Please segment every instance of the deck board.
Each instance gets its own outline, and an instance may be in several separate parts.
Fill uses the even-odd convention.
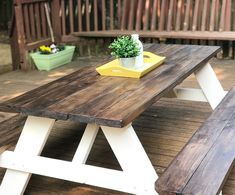
[[[198,103],[187,101],[173,100],[165,98],[157,102],[138,117],[133,123],[133,125],[151,161],[159,175],[164,171],[174,157],[181,149],[191,136],[203,122],[211,114],[211,109],[207,103]],[[73,154],[82,135],[85,125],[77,122],[65,121],[57,121],[50,135],[42,154],[44,156],[67,160],[71,160]],[[46,194],[73,195],[101,195],[105,194],[116,195],[124,195],[125,193],[118,192],[60,180],[34,175],[33,174],[25,193],[27,195],[42,195]],[[49,73],[41,72],[34,72],[30,78],[27,72],[25,76],[20,72],[13,72],[6,74],[0,76],[0,88],[5,89],[0,91],[0,101],[5,100],[36,87],[77,69],[77,67],[69,67],[72,69],[57,69]],[[88,164],[98,165],[113,168],[120,168],[109,146],[102,133],[99,133],[93,149],[88,159]],[[235,61],[230,60],[221,62],[217,60],[212,60],[215,70],[225,89],[227,90],[233,85],[235,85]],[[230,195],[235,195],[235,169],[234,167],[223,189],[223,194]],[[188,86],[196,86],[195,77],[191,77],[181,85]],[[12,115],[1,113],[2,119],[0,120],[5,120]],[[0,168],[0,181],[2,178],[5,170]],[[48,75],[54,75],[52,78]]]

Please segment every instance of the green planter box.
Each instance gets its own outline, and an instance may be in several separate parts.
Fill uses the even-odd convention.
[[[45,70],[49,71],[50,70],[68,63],[71,62],[75,48],[75,46],[65,46],[65,50],[59,52],[54,54],[48,54],[50,55],[45,54],[41,54],[38,52],[30,54],[34,62],[38,69],[39,70]]]

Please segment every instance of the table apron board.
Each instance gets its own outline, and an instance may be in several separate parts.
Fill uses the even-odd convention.
[[[41,117],[29,116],[28,117],[14,152],[7,151],[0,155],[0,167],[8,168],[3,180],[0,189],[0,194],[23,194],[32,173],[60,179],[92,185],[124,192],[135,194],[147,195],[156,194],[154,184],[158,177],[147,155],[134,130],[131,124],[122,128],[118,128],[105,126],[99,126],[95,124],[88,124],[76,151],[72,161],[66,161],[48,158],[39,156],[45,144],[55,120]],[[198,100],[207,100],[213,109],[218,105],[226,93],[223,89],[209,63],[208,63],[194,73],[202,90],[182,89],[177,88],[172,89],[175,96],[181,99]],[[116,157],[120,165],[122,170],[116,170],[93,166],[85,164],[100,128],[102,130]],[[196,95],[193,95],[194,91]]]

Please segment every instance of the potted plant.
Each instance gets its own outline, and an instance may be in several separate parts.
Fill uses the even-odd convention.
[[[140,55],[140,51],[141,49],[137,41],[135,40],[130,36],[121,36],[114,40],[109,46],[112,52],[111,51],[111,55],[116,57],[119,59],[120,65],[121,65],[128,68],[135,68],[136,61],[136,57]]]
[[[36,66],[39,70],[45,70],[49,71],[50,70],[68,63],[71,62],[75,48],[75,46],[55,46],[53,43],[50,47],[48,46],[42,46],[40,47],[38,52],[32,53],[31,56]]]

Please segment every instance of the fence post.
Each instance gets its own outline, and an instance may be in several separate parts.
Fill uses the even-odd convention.
[[[56,0],[52,0],[51,4],[51,8],[52,22],[53,30],[55,38],[56,43],[61,41],[61,31],[62,31],[61,27],[61,23],[60,8],[60,1]]]
[[[21,2],[20,0],[14,0],[14,14],[12,18],[12,22],[10,31],[11,43],[12,61],[13,65],[13,69],[17,69],[22,68],[20,69],[26,70],[27,68],[26,51],[25,46],[25,34],[24,29],[23,18]]]

